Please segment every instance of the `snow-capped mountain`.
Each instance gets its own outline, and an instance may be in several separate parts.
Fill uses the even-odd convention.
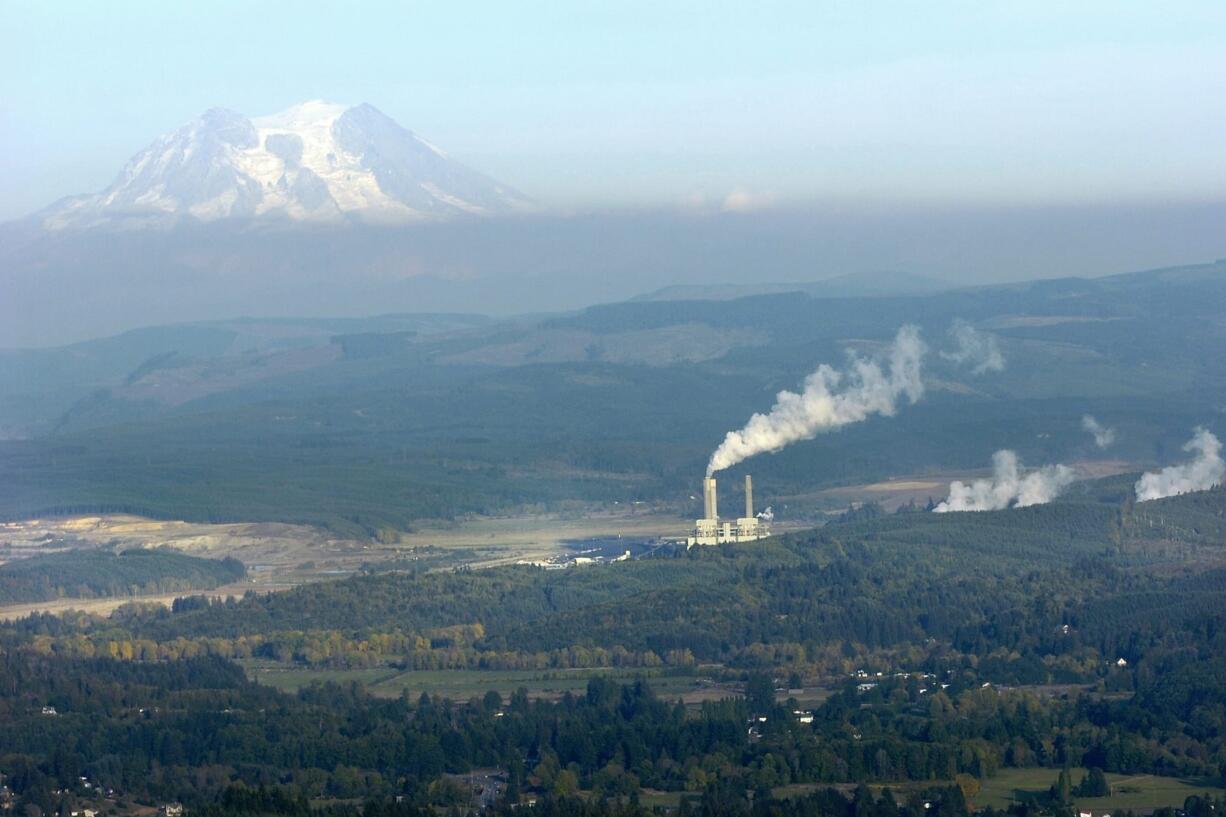
[[[330,221],[350,219],[377,223],[434,219],[463,214],[498,214],[524,208],[529,202],[522,194],[453,160],[437,148],[366,103],[351,107],[313,100],[272,115],[251,119],[226,109],[212,109],[172,133],[164,135],[131,159],[111,186],[96,194],[64,199],[36,215],[45,228],[53,230],[99,226],[169,225],[185,220],[211,221],[221,219],[276,217],[300,221]]]

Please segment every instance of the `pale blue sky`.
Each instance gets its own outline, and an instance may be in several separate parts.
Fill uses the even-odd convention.
[[[1226,2],[938,2],[565,2],[543,3],[80,2],[0,0],[0,219],[22,215],[66,194],[95,190],[109,183],[126,159],[156,137],[215,105],[259,116],[310,98],[371,103],[456,156],[550,205],[572,207],[671,204],[798,200],[983,202],[1221,201],[1226,183]]]

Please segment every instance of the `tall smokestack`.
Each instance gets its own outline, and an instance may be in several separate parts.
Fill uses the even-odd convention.
[[[744,490],[745,496],[745,518],[754,518],[753,501],[753,496],[752,477],[746,473]]]
[[[703,485],[704,509],[704,519],[716,519],[718,514],[717,505],[716,478],[708,476],[704,478]]]

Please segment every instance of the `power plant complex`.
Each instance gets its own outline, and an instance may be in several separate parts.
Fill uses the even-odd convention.
[[[744,483],[745,493],[745,516],[736,519],[735,525],[730,521],[720,521],[718,513],[717,484],[713,476],[704,477],[703,484],[704,517],[696,520],[692,534],[686,540],[687,548],[697,545],[715,545],[727,543],[746,542],[762,539],[770,535],[769,529],[754,513],[753,502],[752,477],[746,474]]]

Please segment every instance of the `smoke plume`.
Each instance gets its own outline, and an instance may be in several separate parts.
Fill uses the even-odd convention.
[[[1081,423],[1083,430],[1088,432],[1093,436],[1096,446],[1101,449],[1105,449],[1115,442],[1116,433],[1113,428],[1103,426],[1091,415],[1087,414],[1082,417]]]
[[[972,325],[964,320],[959,319],[954,321],[949,330],[949,334],[957,346],[952,352],[941,352],[941,357],[960,365],[969,365],[973,374],[980,375],[990,371],[1002,371],[1005,367],[1005,361],[995,336],[975,329]]]
[[[1157,472],[1146,472],[1135,485],[1137,502],[1142,502],[1211,488],[1221,483],[1226,473],[1226,466],[1221,455],[1221,443],[1215,435],[1203,427],[1197,427],[1191,440],[1182,449],[1196,455],[1186,463],[1165,468]]]
[[[1065,465],[1049,465],[1023,475],[1017,454],[1010,450],[999,450],[993,456],[993,476],[989,479],[976,480],[968,485],[959,481],[952,481],[948,498],[934,508],[934,512],[999,510],[1011,507],[1023,507],[1050,502],[1075,480],[1075,471]]]
[[[861,421],[874,414],[892,417],[901,396],[914,403],[922,396],[921,364],[926,348],[915,326],[907,325],[900,328],[888,354],[888,368],[883,370],[881,363],[852,355],[846,370],[841,372],[824,363],[805,379],[803,392],[780,391],[769,414],[754,414],[741,430],[729,432],[712,456],[707,467],[708,474],[730,467],[759,453],[778,451],[792,442],[813,438],[820,433]]]
[[[756,517],[769,524],[774,518],[773,506],[767,506],[763,511],[758,513]]]

